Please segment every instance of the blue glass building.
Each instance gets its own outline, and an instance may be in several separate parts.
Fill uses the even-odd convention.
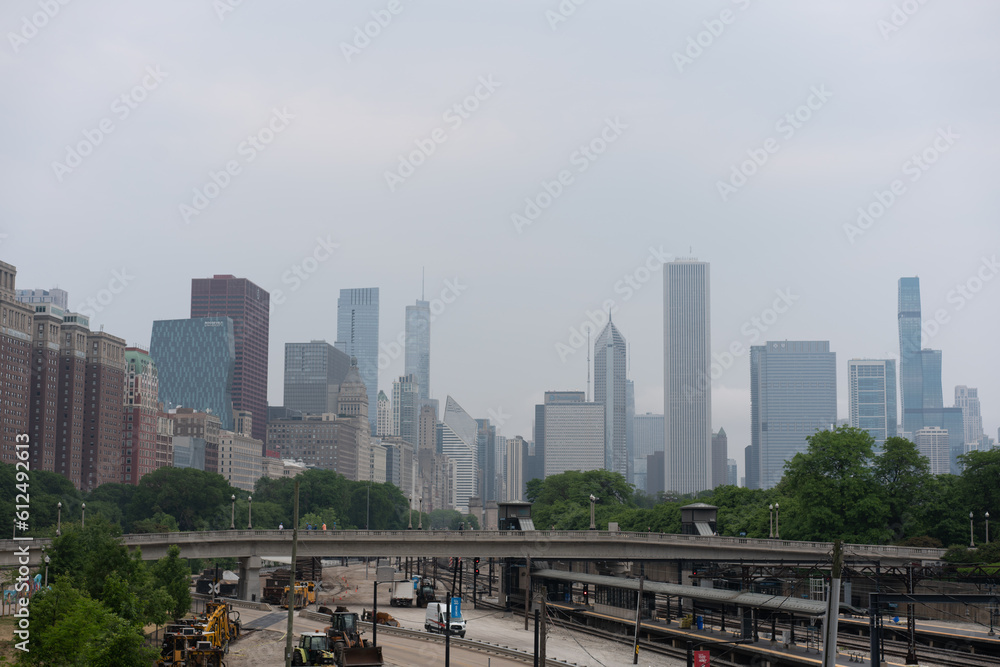
[[[366,387],[370,407],[377,405],[379,360],[379,288],[354,288],[341,290],[338,300],[337,329],[337,339],[335,346],[348,355],[356,358],[359,372]],[[369,416],[372,431],[375,431],[376,411],[370,411]]]
[[[849,394],[850,426],[866,430],[875,441],[875,451],[879,454],[886,439],[897,435],[896,368],[895,360],[851,359],[849,363]]]
[[[167,409],[181,406],[211,413],[219,417],[222,429],[234,430],[232,389],[235,364],[235,338],[233,320],[227,316],[154,321],[149,354],[157,366],[159,377],[159,398]]]

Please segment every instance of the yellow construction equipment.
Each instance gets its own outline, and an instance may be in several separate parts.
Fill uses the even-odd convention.
[[[298,609],[316,603],[315,582],[309,581],[297,581],[294,593],[293,608]],[[289,600],[289,586],[285,586],[281,606],[282,608],[287,609]]]
[[[384,664],[381,647],[375,647],[361,637],[362,633],[358,626],[358,614],[347,612],[334,612],[331,616],[331,625],[326,628],[329,649],[334,653],[336,667],[380,667]]]
[[[178,623],[167,626],[161,648],[161,657],[157,662],[157,667],[222,667],[222,657],[228,652],[230,643],[240,636],[239,612],[232,609],[228,602],[222,601],[206,602],[206,613],[193,619],[185,619]]]

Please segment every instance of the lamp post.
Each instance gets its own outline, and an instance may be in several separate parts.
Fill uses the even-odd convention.
[[[418,530],[422,530],[422,497],[418,499]]]
[[[248,529],[252,529],[252,496],[248,496]]]
[[[598,499],[592,493],[589,497],[590,501],[590,530],[596,530],[595,515],[595,504]]]
[[[231,514],[231,523],[230,530],[235,529],[235,496],[233,493],[231,496],[232,505]]]
[[[769,503],[769,538],[774,538],[774,505]]]
[[[61,535],[61,509],[62,505],[61,501],[57,503],[57,526],[56,535],[57,537]]]
[[[50,561],[50,557],[46,554],[44,558],[45,566],[44,582],[43,586],[47,589],[47,583],[48,569]]]
[[[973,512],[970,511],[969,515],[970,523],[970,543],[969,548],[975,548],[974,539],[974,535]]]
[[[774,537],[777,539],[780,539],[780,534],[779,509],[779,505],[777,502],[774,504],[775,512],[775,533]]]
[[[988,544],[989,542],[989,521],[990,515],[987,510],[985,513],[985,543]]]
[[[408,524],[408,529],[412,531],[412,498],[413,500],[412,493],[409,499],[409,506],[408,517],[409,515]]]
[[[371,482],[369,479],[369,483],[367,487],[366,502],[366,518],[365,531],[369,530],[370,516],[370,492]]]
[[[86,504],[82,502],[81,511],[81,527],[85,527],[85,514]]]

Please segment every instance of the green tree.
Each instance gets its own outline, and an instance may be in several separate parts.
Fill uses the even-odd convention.
[[[176,545],[171,545],[168,549],[167,555],[155,562],[151,568],[154,584],[168,594],[170,598],[168,610],[171,617],[176,620],[181,618],[187,613],[191,606],[190,581],[187,562],[180,557],[180,548]]]
[[[139,482],[125,512],[125,520],[130,523],[150,518],[160,512],[172,515],[182,531],[229,528],[231,496],[237,491],[220,475],[190,468],[163,467],[142,477]]]
[[[929,460],[921,455],[913,443],[901,437],[889,437],[884,443],[882,453],[875,457],[874,477],[887,511],[887,519],[894,541],[920,530],[915,525],[920,508],[926,504],[931,481]]]
[[[67,579],[53,582],[51,589],[38,592],[32,599],[32,626],[31,651],[19,654],[18,664],[51,667],[147,667],[157,658],[158,650],[145,647],[141,624],[129,622],[112,612],[106,606],[74,588]]]
[[[821,431],[809,436],[807,452],[796,454],[785,466],[785,475],[776,490],[780,495],[789,497],[796,502],[797,510],[782,522],[782,535],[787,538],[823,541],[837,539],[851,542],[880,543],[887,535],[887,508],[871,467],[874,441],[867,431],[842,425],[832,431]]]
[[[968,521],[968,513],[972,511],[976,529],[976,542],[984,540],[984,513],[992,509],[994,513],[1000,514],[997,510],[1000,505],[1000,448],[984,451],[973,451],[958,457],[962,472],[960,476],[960,494],[959,499],[966,521]]]

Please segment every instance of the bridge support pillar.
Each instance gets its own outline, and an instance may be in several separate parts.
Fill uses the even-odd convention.
[[[259,556],[239,557],[239,572],[238,599],[261,602],[260,576],[261,560]]]

